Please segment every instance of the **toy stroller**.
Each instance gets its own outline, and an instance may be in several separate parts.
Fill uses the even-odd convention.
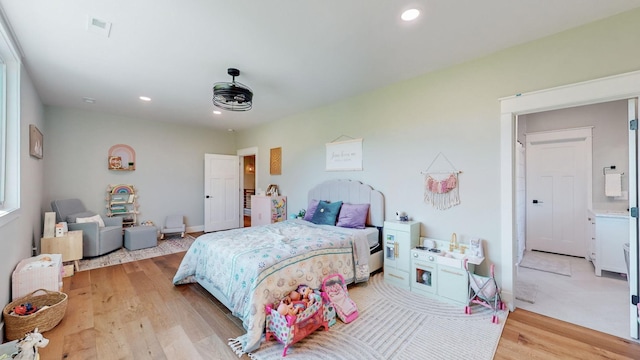
[[[469,304],[465,308],[465,314],[471,314],[471,304],[476,303],[493,310],[492,323],[498,324],[499,320],[497,314],[498,310],[505,310],[506,306],[501,299],[500,290],[495,280],[494,273],[495,264],[491,264],[490,269],[490,277],[486,277],[478,275],[469,271],[467,261],[465,258],[464,263],[464,267],[468,274],[469,280]]]

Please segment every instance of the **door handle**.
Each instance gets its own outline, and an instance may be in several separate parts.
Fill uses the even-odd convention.
[[[535,199],[531,202],[535,204],[542,203],[543,203],[543,201],[535,200]]]
[[[205,198],[210,198],[210,196],[208,195],[206,195]]]

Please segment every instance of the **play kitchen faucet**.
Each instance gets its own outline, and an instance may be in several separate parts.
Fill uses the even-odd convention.
[[[457,242],[457,237],[456,233],[453,233],[450,240],[449,249],[450,252],[453,252],[454,249],[458,249],[459,247],[458,240]]]
[[[466,249],[466,246],[464,245],[460,245],[457,239],[457,237],[456,233],[453,233],[450,242],[449,247],[449,251],[452,252],[455,250],[459,250],[461,254],[464,254]]]

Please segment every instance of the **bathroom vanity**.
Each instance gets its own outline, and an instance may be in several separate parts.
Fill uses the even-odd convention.
[[[588,234],[590,234],[589,251],[589,255],[590,259],[594,265],[596,276],[602,276],[602,270],[626,274],[626,265],[624,255],[624,244],[629,242],[629,213],[625,211],[599,210],[593,210],[588,212],[588,219],[589,223]]]

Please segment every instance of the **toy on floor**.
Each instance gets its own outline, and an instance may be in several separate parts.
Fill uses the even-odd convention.
[[[479,304],[493,310],[492,323],[499,324],[498,310],[505,310],[506,306],[501,299],[500,290],[495,280],[494,274],[495,268],[494,264],[490,264],[490,276],[488,277],[481,276],[469,271],[468,266],[468,260],[464,259],[464,267],[468,274],[469,278],[469,288],[468,292],[469,296],[469,303]],[[468,304],[465,308],[465,314],[471,314],[471,308]]]
[[[347,288],[343,276],[340,274],[332,274],[324,278],[322,285],[322,291],[327,295],[339,318],[345,323],[350,323],[358,317],[358,310],[356,304],[351,299],[348,294]]]
[[[38,332],[38,327],[31,333],[27,333],[22,339],[18,340],[17,347],[19,348],[17,355],[12,359],[17,360],[39,360],[38,348],[42,348],[48,345],[49,340],[43,337],[43,335]]]
[[[38,309],[30,303],[25,303],[14,307],[13,310],[12,314],[24,316],[25,315],[29,315],[37,311]]]
[[[161,235],[160,240],[164,239],[165,234],[177,233],[181,233],[181,237],[184,238],[186,227],[184,223],[184,219],[182,215],[170,215],[165,218],[165,222],[163,227],[161,230]]]
[[[329,325],[325,318],[323,302],[321,296],[305,285],[300,285],[296,290],[292,291],[279,302],[265,306],[266,318],[266,339],[267,341],[274,337],[284,345],[283,357],[286,356],[287,351],[290,346],[302,339],[320,327],[324,326],[325,331],[329,330]]]

